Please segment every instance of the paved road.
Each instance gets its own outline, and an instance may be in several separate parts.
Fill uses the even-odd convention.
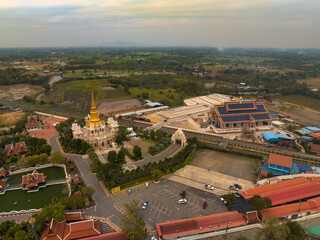
[[[138,167],[139,166],[147,165],[145,164],[157,162],[164,159],[169,157],[176,153],[180,148],[182,146],[179,144],[174,144],[172,145],[164,151],[154,156],[151,156],[144,159],[144,160],[134,164]]]
[[[263,146],[265,145],[253,144],[255,143],[244,142],[236,140],[227,139],[220,137],[215,136],[193,131],[184,131],[185,135],[188,137],[197,137],[198,139],[212,141],[217,141],[224,142],[230,144],[236,144],[243,147],[248,148],[255,148],[255,149],[267,152],[272,152],[289,156],[302,158],[305,159],[311,159],[316,161],[320,161],[320,156],[317,156],[298,152],[283,148],[273,148],[275,147],[267,148]],[[118,120],[119,123],[125,125],[143,127],[149,127],[149,125],[147,124]],[[166,131],[172,133],[174,133],[177,129],[165,127],[162,127],[161,130]]]
[[[90,210],[86,211],[86,214],[92,216],[109,218],[112,222],[119,226],[120,220],[122,218],[122,214],[114,208],[114,202],[111,197],[107,196],[96,176],[90,172],[90,159],[85,159],[81,156],[71,155],[66,153],[65,156],[74,160],[80,173],[83,178],[86,185],[92,187],[96,190],[93,196],[96,206],[95,208]],[[60,149],[58,146],[56,139],[60,136],[56,136],[50,139],[50,143],[53,151],[59,151]]]

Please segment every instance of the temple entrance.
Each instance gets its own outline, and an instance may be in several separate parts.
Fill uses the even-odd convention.
[[[102,147],[105,145],[104,140],[102,143]]]

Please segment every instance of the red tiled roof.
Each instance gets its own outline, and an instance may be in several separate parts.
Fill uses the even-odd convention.
[[[3,177],[5,177],[8,173],[8,171],[2,167],[0,170],[0,178]]]
[[[56,222],[53,218],[51,221],[46,227],[42,233],[41,238],[41,240],[68,240],[77,239],[90,236],[95,236],[100,234],[100,219],[94,219],[79,221],[78,222],[66,223],[66,219],[60,222]]]
[[[236,227],[240,226],[247,225],[247,223],[242,214],[236,211],[228,212],[206,216],[194,218],[179,220],[168,222],[160,223],[156,224],[159,236],[160,236],[164,239],[172,237],[178,237],[195,234],[210,232],[223,229]]]
[[[287,168],[291,168],[292,166],[292,157],[285,156],[272,153],[270,153],[268,162],[269,164],[273,164],[278,166],[282,166]]]
[[[279,218],[284,217],[290,216],[303,213],[311,212],[319,210],[320,204],[320,197],[317,197],[301,203],[294,203],[292,204],[269,208],[262,210],[261,215],[262,213],[262,217],[263,221],[268,215],[273,215]]]
[[[78,212],[69,212],[71,213],[67,213],[65,214],[66,220],[67,222],[72,221],[76,221],[83,220],[84,218],[84,213]]]
[[[93,236],[101,234],[100,229],[100,219],[89,219],[91,220],[86,220],[78,222],[70,223],[67,224],[65,229],[64,236],[63,240],[67,240],[76,239],[84,237]]]
[[[260,222],[260,219],[259,219],[257,211],[249,211],[251,212],[247,212],[245,216],[246,216],[247,222],[248,223],[253,223]]]
[[[320,138],[320,132],[315,132],[317,133],[310,133],[309,136],[316,138]]]
[[[0,179],[0,189],[1,191],[4,187],[7,181],[6,179],[2,179],[1,181]]]
[[[97,236],[81,238],[81,240],[128,240],[124,237],[124,233],[122,232],[112,232],[114,233],[110,233],[102,234]]]
[[[309,183],[309,181],[308,179],[303,177],[304,178],[297,178],[276,183],[258,187],[245,190],[241,190],[240,193],[244,198],[249,199],[253,197],[255,195],[259,195],[274,191],[276,190],[283,189],[293,186],[304,185]]]
[[[27,148],[24,142],[18,142],[20,143],[16,143],[15,146],[12,144],[5,145],[5,149],[7,152],[7,156],[9,156],[16,155],[20,153],[24,153],[27,152]]]
[[[36,127],[40,126],[42,125],[40,121],[38,121],[36,116],[29,116],[27,119],[27,123],[25,123],[25,128]]]
[[[43,175],[43,173],[38,173],[35,169],[32,174],[29,174],[22,176],[22,181],[21,185],[27,188],[37,187],[39,184],[47,182],[46,181],[46,176]]]
[[[267,197],[270,198],[272,202],[272,206],[297,200],[309,197],[315,196],[320,194],[320,183],[314,182],[311,183],[302,185],[301,185],[290,187],[283,189],[281,189],[274,191],[262,194],[259,194],[263,197]]]
[[[320,153],[320,145],[318,144],[309,143],[309,145],[308,145],[310,149],[310,151],[316,153]]]

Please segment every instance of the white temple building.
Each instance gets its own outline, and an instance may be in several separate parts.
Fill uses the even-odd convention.
[[[72,126],[73,137],[76,139],[81,139],[87,141],[91,145],[96,148],[104,148],[114,144],[115,137],[118,131],[119,126],[116,120],[111,117],[109,117],[107,121],[107,126],[102,118],[100,120],[95,104],[94,99],[92,93],[92,101],[90,113],[85,119],[86,124],[83,128],[77,123],[73,123]]]

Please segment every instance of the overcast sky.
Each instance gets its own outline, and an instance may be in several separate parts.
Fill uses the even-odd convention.
[[[133,42],[144,45],[155,46],[201,46],[224,47],[268,47],[291,48],[320,48],[320,0],[0,0],[0,47],[35,47],[58,46],[97,46],[103,43],[111,43],[117,41]]]

